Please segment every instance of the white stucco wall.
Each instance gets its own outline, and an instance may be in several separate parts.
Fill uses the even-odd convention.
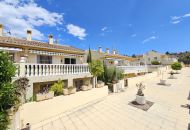
[[[143,55],[143,59],[146,64],[151,64],[151,62],[156,60],[155,57],[157,58],[157,61],[161,61],[161,54],[157,52],[153,51],[151,51]],[[149,59],[150,59],[150,60],[149,61]]]

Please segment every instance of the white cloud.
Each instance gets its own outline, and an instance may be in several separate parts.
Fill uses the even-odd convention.
[[[171,23],[173,24],[177,24],[181,22],[182,21],[184,21],[182,20],[188,17],[190,17],[190,13],[185,14],[180,16],[175,16],[171,17]]]
[[[176,21],[172,21],[173,24],[177,24],[181,22],[182,21],[178,20]]]
[[[104,27],[100,30],[103,31],[105,31],[109,28],[105,27]]]
[[[159,37],[153,36],[150,37],[142,41],[143,44],[149,42],[149,41],[157,39]]]
[[[182,17],[176,16],[171,17],[172,20],[177,20],[181,18]]]
[[[136,37],[137,35],[136,34],[132,34],[131,37]]]
[[[44,39],[44,34],[37,29],[37,27],[44,26],[55,26],[59,24],[62,24],[63,20],[63,16],[64,15],[53,12],[51,12],[40,6],[32,0],[4,0],[0,1],[0,10],[1,8],[0,15],[0,23],[4,24],[6,28],[7,28],[11,29],[11,33],[15,36],[22,37],[26,37],[26,31],[27,29],[31,29],[33,32],[33,38],[36,39],[40,40]]]
[[[85,40],[83,39],[87,36],[86,31],[85,29],[78,26],[72,24],[68,24],[66,27],[68,31],[68,33],[73,35],[73,36],[77,37],[81,40]]]
[[[190,17],[190,13],[185,14],[183,16],[184,18],[189,17]]]

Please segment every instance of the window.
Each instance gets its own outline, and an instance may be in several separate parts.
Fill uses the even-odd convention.
[[[65,64],[76,64],[76,59],[72,58],[65,58]]]
[[[71,59],[71,64],[76,64],[76,59]]]
[[[37,63],[42,64],[52,64],[52,56],[38,55],[37,58]]]
[[[157,60],[157,57],[154,57],[154,60]]]
[[[65,58],[65,64],[70,64],[70,59],[69,58]]]

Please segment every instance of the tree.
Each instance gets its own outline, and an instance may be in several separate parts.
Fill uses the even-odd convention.
[[[89,49],[87,59],[87,63],[91,63],[92,62],[92,58],[90,46]]]
[[[164,54],[169,55],[170,55],[170,53],[168,51]]]
[[[96,77],[101,75],[104,71],[103,65],[101,61],[99,60],[95,60],[97,61],[92,61],[89,65],[91,74]]]
[[[0,130],[4,130],[8,129],[9,121],[9,116],[7,111],[13,107],[14,106],[19,104],[19,99],[17,93],[16,94],[17,88],[13,85],[12,81],[12,77],[14,77],[15,76],[16,68],[13,63],[10,59],[8,54],[4,52],[0,51]]]
[[[136,58],[136,55],[134,54],[133,53],[132,58]]]
[[[171,67],[172,69],[178,71],[176,70],[181,70],[182,68],[182,67],[181,63],[177,62],[176,62],[172,64]]]
[[[95,60],[97,61],[93,61],[89,64],[89,68],[92,75],[94,76],[95,84],[97,83],[97,77],[102,75],[104,71],[103,65],[101,61],[99,60]]]

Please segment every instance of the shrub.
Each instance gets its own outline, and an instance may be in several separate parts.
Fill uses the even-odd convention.
[[[117,69],[116,73],[117,73],[118,80],[120,80],[124,79],[124,75],[125,77],[124,72],[124,71],[120,69]]]
[[[108,82],[111,83],[114,81],[114,82],[118,82],[116,81],[120,80],[124,78],[124,75],[123,70],[119,69],[114,66],[109,66],[111,67],[104,66],[104,72],[100,77],[99,79],[103,81],[107,84]]]
[[[62,80],[58,80],[58,82],[57,83],[53,83],[55,84],[51,86],[49,91],[54,91],[54,94],[57,96],[61,95],[62,93],[63,95],[63,86],[64,84]]]
[[[15,88],[16,86],[16,91],[17,95],[20,95],[20,97],[24,98],[24,102],[26,102],[26,90],[28,86],[29,88],[29,79],[25,77],[21,77],[23,78],[20,78],[15,81],[14,82]]]
[[[10,121],[9,116],[7,111],[13,107],[13,106],[17,106],[20,102],[19,103],[19,98],[17,98],[21,95],[18,95],[16,88],[12,83],[12,77],[16,76],[15,75],[16,68],[13,63],[9,58],[9,57],[8,53],[7,53],[0,51],[0,130],[4,130],[8,129],[9,121]]]
[[[173,70],[181,70],[182,68],[182,67],[181,63],[177,62],[176,62],[172,64],[171,67]]]
[[[158,61],[152,61],[151,64],[154,65],[159,65],[162,64]]]
[[[104,70],[102,62],[99,60],[95,60],[97,61],[92,61],[89,65],[90,70],[91,74],[95,77],[100,76],[103,74]]]

